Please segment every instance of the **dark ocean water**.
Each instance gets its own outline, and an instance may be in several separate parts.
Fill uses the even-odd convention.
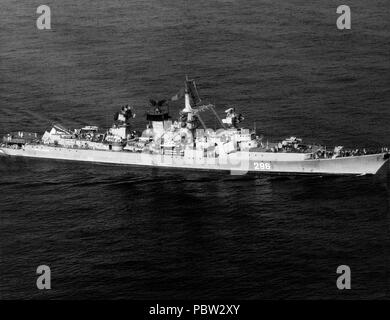
[[[61,299],[114,298],[146,299],[235,298],[239,299],[386,298],[389,287],[389,181],[385,173],[375,177],[341,178],[281,178],[257,176],[232,176],[228,174],[84,164],[53,161],[0,159],[0,298],[48,298]],[[38,31],[35,26],[36,9],[43,1],[2,0],[0,7],[0,133],[21,129],[43,132],[54,120],[72,128],[87,124],[108,127],[120,104],[132,103],[139,112],[134,125],[139,129],[144,125],[143,110],[148,99],[170,97],[182,86],[185,74],[196,78],[204,101],[216,102],[219,112],[228,104],[235,104],[246,117],[244,125],[250,127],[256,119],[259,130],[271,139],[294,135],[328,145],[367,146],[390,145],[390,56],[390,1],[356,0],[352,6],[352,30],[341,32],[336,27],[338,1],[269,0],[265,1],[184,1],[180,0],[44,1],[52,10],[52,31]],[[43,292],[36,289],[36,267],[43,264],[50,265],[52,273],[52,290]],[[343,263],[352,269],[352,291],[338,291],[336,287],[336,267]],[[175,104],[170,107],[173,114],[182,106]]]

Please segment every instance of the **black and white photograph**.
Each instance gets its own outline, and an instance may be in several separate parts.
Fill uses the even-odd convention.
[[[272,0],[0,0],[0,300],[110,300],[142,301],[141,312],[144,318],[205,319],[209,316],[242,319],[246,302],[270,300],[389,300],[390,224],[390,0],[319,1]]]

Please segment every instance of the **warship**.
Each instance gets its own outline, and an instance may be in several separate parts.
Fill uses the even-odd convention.
[[[103,163],[107,164],[192,169],[197,170],[224,170],[238,175],[252,172],[285,175],[375,175],[389,160],[389,149],[384,147],[379,150],[359,149],[347,149],[342,146],[332,148],[311,144],[304,144],[301,138],[291,137],[274,142],[266,141],[262,135],[256,135],[256,129],[243,128],[240,124],[244,119],[243,115],[237,112],[235,106],[225,109],[225,118],[220,118],[213,104],[202,103],[195,82],[186,78],[184,88],[170,99],[158,100],[150,99],[146,114],[147,126],[142,132],[133,129],[132,120],[135,116],[135,106],[125,105],[115,114],[113,125],[107,131],[93,125],[71,130],[59,124],[55,124],[41,136],[36,133],[17,131],[5,135],[0,146],[0,155],[7,157],[26,157]],[[176,101],[184,99],[184,106],[175,120],[169,114],[170,101]],[[214,130],[207,127],[202,117],[205,111],[212,112],[220,128]]]

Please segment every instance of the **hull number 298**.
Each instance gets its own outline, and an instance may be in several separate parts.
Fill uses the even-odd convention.
[[[267,170],[271,170],[271,164],[267,162],[254,162],[254,170],[260,171]]]

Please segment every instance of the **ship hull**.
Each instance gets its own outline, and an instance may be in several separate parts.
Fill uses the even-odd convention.
[[[0,155],[6,156],[51,159],[88,162],[122,165],[146,166],[204,170],[222,170],[229,171],[233,174],[240,175],[249,172],[255,172],[272,174],[315,175],[356,175],[375,174],[389,161],[384,154],[378,154],[346,157],[331,159],[305,159],[305,154],[292,154],[252,152],[238,152],[217,158],[193,157],[128,152],[122,151],[117,152],[111,151],[54,147],[42,145],[27,145],[20,149],[6,148],[0,148]]]

